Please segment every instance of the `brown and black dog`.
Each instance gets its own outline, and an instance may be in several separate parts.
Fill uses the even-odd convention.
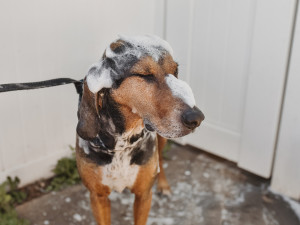
[[[121,192],[126,188],[130,189],[135,195],[134,210],[134,217],[135,225],[145,225],[151,205],[152,194],[151,189],[157,175],[158,175],[158,190],[164,193],[168,193],[170,189],[165,177],[162,165],[162,150],[167,138],[181,137],[190,133],[199,126],[204,117],[202,113],[195,105],[195,101],[190,87],[184,82],[177,79],[178,65],[173,59],[172,50],[167,42],[155,36],[140,36],[134,37],[120,36],[120,38],[111,44],[106,50],[100,62],[92,66],[84,80],[82,96],[79,105],[78,116],[76,152],[78,169],[84,184],[90,192],[92,209],[98,225],[107,225],[111,224],[109,193],[114,190]]]

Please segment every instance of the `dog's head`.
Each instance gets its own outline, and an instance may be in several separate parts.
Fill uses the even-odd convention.
[[[104,90],[108,91],[111,98],[121,107],[127,109],[127,111],[138,116],[143,122],[146,128],[151,131],[155,131],[162,136],[168,138],[174,138],[186,135],[199,126],[204,117],[202,113],[195,105],[195,100],[191,89],[188,84],[177,78],[178,74],[178,64],[173,60],[171,47],[167,42],[155,36],[140,36],[134,37],[120,36],[120,38],[111,44],[106,50],[101,61],[90,69],[86,78],[85,83],[83,96],[79,111],[79,123],[77,129],[78,135],[83,134],[89,137],[97,134],[97,127],[99,123],[97,114],[99,103],[101,108],[101,92]]]

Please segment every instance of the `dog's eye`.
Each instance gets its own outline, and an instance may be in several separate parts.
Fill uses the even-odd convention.
[[[177,67],[174,73],[175,76],[178,77],[178,67]]]
[[[145,75],[139,74],[134,74],[132,75],[140,77],[149,82],[152,82],[156,80],[155,76],[152,74]]]

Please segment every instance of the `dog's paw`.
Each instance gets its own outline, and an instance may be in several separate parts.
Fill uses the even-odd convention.
[[[169,196],[167,197],[171,196],[171,190],[169,189],[158,189],[158,194],[164,196]]]
[[[166,196],[171,196],[171,192],[172,194],[170,186],[169,187],[168,183],[160,183],[162,184],[158,184],[157,187],[157,191],[159,195]]]

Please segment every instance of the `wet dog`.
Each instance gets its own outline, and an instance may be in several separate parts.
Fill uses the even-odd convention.
[[[158,190],[166,194],[170,189],[165,177],[162,165],[162,150],[167,138],[177,138],[191,133],[195,128],[199,126],[204,117],[203,113],[195,106],[195,100],[191,88],[183,81],[178,79],[178,65],[173,59],[173,50],[167,42],[155,36],[140,36],[134,37],[120,36],[120,38],[112,43],[106,49],[100,62],[92,66],[84,80],[83,93],[79,105],[78,116],[76,153],[78,169],[84,184],[90,192],[92,209],[98,225],[110,225],[110,202],[108,198],[111,191],[115,190],[121,192],[126,188],[130,189],[135,195],[134,210],[134,217],[135,225],[145,225],[151,205],[152,194],[151,189],[157,175],[158,175]]]

